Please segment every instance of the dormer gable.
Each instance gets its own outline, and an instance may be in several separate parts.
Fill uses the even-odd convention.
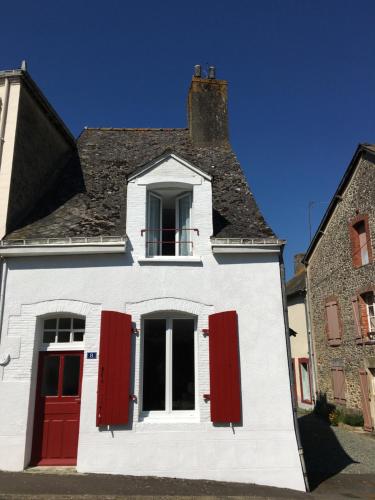
[[[168,258],[177,259],[188,258],[195,258],[210,252],[210,238],[213,232],[212,223],[212,197],[211,176],[196,166],[172,152],[166,152],[138,169],[128,177],[127,196],[127,234],[136,259],[164,260]]]
[[[138,184],[147,184],[158,183],[162,178],[164,182],[185,182],[189,184],[201,184],[203,179],[211,182],[212,178],[210,175],[188,161],[174,153],[170,152],[168,152],[140,167],[128,177],[128,182],[132,182],[134,181]]]

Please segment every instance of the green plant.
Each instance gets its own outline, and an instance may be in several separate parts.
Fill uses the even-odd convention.
[[[330,424],[334,426],[337,426],[340,421],[342,421],[342,414],[339,410],[335,409],[334,409],[329,413],[328,417]]]
[[[362,427],[364,424],[363,416],[359,414],[349,414],[347,413],[343,415],[343,423],[347,424],[348,425],[357,427]]]

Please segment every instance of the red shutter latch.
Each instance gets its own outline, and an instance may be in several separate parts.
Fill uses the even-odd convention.
[[[206,329],[202,329],[202,332],[204,336],[208,336],[209,334],[209,329],[205,328]]]
[[[209,401],[210,399],[210,394],[203,394],[203,398],[205,401]]]
[[[137,396],[133,394],[132,394],[130,395],[129,396],[129,400],[134,402],[137,403]]]

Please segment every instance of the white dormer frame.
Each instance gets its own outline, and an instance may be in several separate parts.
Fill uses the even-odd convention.
[[[213,230],[212,223],[212,177],[193,164],[173,153],[166,153],[146,164],[140,168],[128,178],[127,195],[127,233],[133,258],[140,263],[152,263],[172,261],[200,261],[202,255],[212,253],[210,242]],[[159,193],[169,188],[178,190],[182,193],[191,192],[192,200],[192,206],[190,212],[191,224],[199,224],[199,233],[192,232],[194,242],[192,255],[178,255],[177,250],[173,256],[164,255],[147,257],[146,252],[146,243],[145,232],[140,233],[149,226],[147,207],[150,192]],[[176,243],[179,238],[176,234]]]

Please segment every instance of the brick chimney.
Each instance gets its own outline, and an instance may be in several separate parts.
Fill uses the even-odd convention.
[[[303,253],[299,253],[294,255],[294,271],[295,275],[300,274],[300,273],[305,271],[305,266],[302,262],[302,260],[305,254]]]
[[[229,143],[228,122],[227,91],[227,81],[221,80],[217,80],[215,74],[215,67],[211,66],[209,69],[207,78],[201,78],[201,65],[196,65],[189,91],[188,98],[188,122],[191,139],[195,145],[201,146]]]

